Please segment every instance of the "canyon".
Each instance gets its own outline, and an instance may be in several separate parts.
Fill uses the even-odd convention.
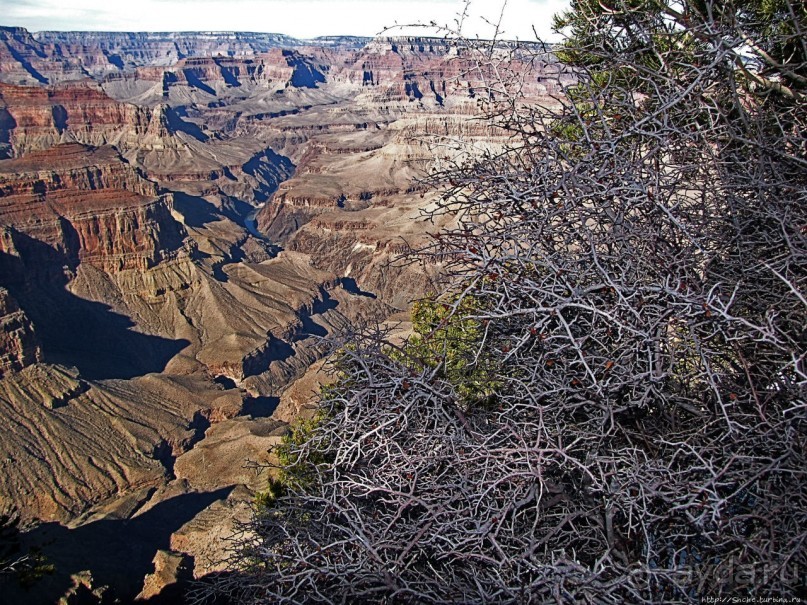
[[[477,118],[488,75],[469,49],[448,39],[332,37],[302,41],[278,34],[204,32],[166,33],[28,32],[21,28],[0,27],[0,352],[0,508],[16,510],[27,525],[23,545],[40,548],[56,569],[27,590],[0,582],[9,602],[53,602],[78,595],[157,602],[171,591],[159,576],[201,578],[226,569],[227,539],[250,514],[253,495],[267,484],[273,449],[294,419],[311,411],[320,384],[329,379],[323,362],[339,338],[361,324],[384,323],[406,334],[410,302],[430,292],[441,266],[396,262],[403,252],[426,244],[442,223],[424,218],[439,196],[421,183],[459,141],[491,149],[505,135]],[[546,48],[505,42],[499,48],[508,68],[521,76],[528,98],[550,104],[572,78]]]

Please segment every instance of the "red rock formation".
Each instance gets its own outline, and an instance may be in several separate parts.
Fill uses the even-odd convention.
[[[109,147],[94,148],[74,143],[62,145],[43,151],[33,152],[21,158],[0,162],[0,197],[24,194],[42,194],[53,191],[74,189],[83,190],[117,189],[152,197],[157,195],[157,185],[146,179],[133,167],[122,159],[116,151]]]
[[[17,27],[0,27],[0,81],[18,84],[46,84],[51,80],[86,78],[87,72],[81,67],[81,61],[74,57],[64,55],[58,47],[44,47],[32,37],[26,29]]]
[[[0,242],[0,252],[19,254],[15,233],[22,233],[65,255],[72,263],[88,262],[106,271],[117,271],[129,268],[149,268],[178,248],[184,236],[184,231],[171,215],[172,203],[170,196],[159,196],[154,183],[145,179],[111,148],[93,149],[71,143],[28,155],[20,159],[0,161],[0,226],[6,226],[10,235]]]
[[[38,32],[32,35],[26,29],[18,27],[0,27],[0,83],[40,85],[90,77],[99,78],[144,66],[169,67],[188,57],[252,57],[279,47],[288,48],[299,47],[304,43],[291,37],[275,34],[228,32],[138,33],[94,32]],[[326,41],[328,45],[360,46],[364,39]]]
[[[524,83],[526,96],[558,92],[555,76],[560,68],[551,54],[533,45],[520,46],[501,42],[490,62],[496,63],[497,72],[490,67],[482,67],[468,46],[463,43],[445,39],[414,37],[376,38],[358,51],[341,52],[341,62],[334,57],[329,79],[361,85],[379,102],[414,101],[440,106],[457,98],[473,98],[484,94],[485,82],[495,81],[496,76],[506,78],[513,74]]]
[[[285,83],[291,80],[294,69],[283,56],[284,51],[277,49],[253,58],[239,57],[191,57],[178,62],[169,72],[176,75],[176,83],[195,85],[199,82],[210,84],[222,83],[231,86],[240,86],[245,84],[272,83]]]
[[[146,132],[153,117],[149,109],[119,102],[109,97],[95,84],[85,82],[46,88],[0,84],[0,120],[4,121],[7,140],[17,156],[32,150],[44,149],[60,142],[75,141],[98,146],[109,143],[133,143]]]

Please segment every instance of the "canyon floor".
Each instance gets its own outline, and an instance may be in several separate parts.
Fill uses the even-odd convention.
[[[169,583],[226,570],[228,539],[250,515],[252,496],[267,483],[273,450],[291,422],[315,405],[318,386],[328,378],[322,362],[339,338],[363,322],[386,322],[405,334],[410,302],[429,293],[441,266],[399,263],[400,254],[424,244],[443,225],[423,218],[438,196],[420,181],[459,144],[491,148],[503,135],[479,119],[478,100],[488,76],[469,50],[453,41],[429,38],[324,38],[306,42],[272,34],[105,34],[0,28],[0,373],[0,505],[23,519],[22,546],[39,548],[56,570],[26,590],[11,582],[0,583],[0,602],[31,603],[86,598],[175,602]],[[507,45],[500,51],[536,102],[551,102],[565,76],[562,67],[545,50]]]

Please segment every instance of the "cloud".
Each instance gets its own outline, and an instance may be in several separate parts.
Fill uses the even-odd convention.
[[[3,21],[31,29],[147,31],[231,30],[276,32],[301,37],[335,34],[375,35],[390,25],[435,22],[440,25],[453,25],[465,4],[460,0],[231,0],[227,2],[208,0],[147,0],[111,2],[107,0],[14,0],[6,9]],[[543,38],[548,36],[552,13],[566,6],[568,0],[508,0],[501,26],[506,37],[533,40],[532,25]],[[471,1],[469,15],[464,24],[464,34],[471,36],[490,37],[494,31],[490,23],[498,21],[502,5],[499,0]],[[412,32],[401,28],[400,33]]]

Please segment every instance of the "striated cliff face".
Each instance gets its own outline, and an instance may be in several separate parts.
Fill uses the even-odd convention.
[[[295,50],[285,49],[274,49],[253,58],[239,57],[192,57],[179,61],[169,73],[174,75],[169,84],[185,84],[202,88],[206,87],[220,90],[222,86],[238,87],[246,85],[264,85],[279,84],[283,86],[314,88],[319,83],[325,82],[324,72],[326,66]]]
[[[120,32],[66,32],[47,31],[34,33],[33,38],[44,46],[56,46],[74,48],[95,49],[119,63],[121,68],[127,66],[154,65],[169,66],[186,57],[249,56],[269,51],[274,48],[299,46],[302,42],[292,37],[281,34],[250,32],[140,32],[136,33]]]
[[[100,78],[140,66],[170,66],[187,57],[252,56],[275,48],[300,46],[302,42],[291,37],[278,34],[210,32],[182,33],[49,32],[39,32],[33,35],[23,28],[13,27],[0,27],[0,81],[15,84],[48,84],[91,77]]]
[[[42,264],[26,241],[32,240],[43,243],[55,254],[62,254],[68,266],[75,267],[81,262],[87,262],[109,271],[149,268],[178,249],[184,238],[184,230],[171,216],[172,200],[170,195],[158,195],[156,185],[147,180],[110,148],[94,149],[72,144],[30,154],[21,159],[0,161],[0,226],[4,226],[4,236],[0,244],[0,252],[19,256],[26,265]]]
[[[495,55],[486,62],[480,62],[470,47],[454,40],[417,37],[386,37],[373,40],[354,53],[343,53],[343,59],[334,65],[329,75],[332,80],[363,86],[366,95],[376,102],[412,102],[441,107],[468,99],[485,98],[485,82],[493,82],[498,77],[506,78],[533,75],[525,80],[526,94],[559,92],[556,74],[563,70],[545,46],[534,44],[500,44]]]
[[[33,150],[42,150],[60,143],[74,141],[97,146],[108,144],[118,144],[124,147],[135,144],[139,138],[147,132],[152,120],[152,113],[150,109],[116,101],[106,95],[97,85],[89,83],[78,83],[46,88],[0,84],[0,128],[8,148],[7,155],[22,155]]]
[[[47,84],[50,80],[79,79],[88,76],[78,57],[63,54],[58,47],[44,46],[34,39],[26,29],[17,27],[0,27],[0,81],[16,84],[33,85]]]
[[[146,179],[138,170],[129,164],[111,147],[95,148],[75,143],[55,146],[43,151],[29,153],[22,158],[10,160],[0,163],[0,196],[44,194],[61,190],[75,189],[87,191],[109,189],[126,191],[144,196],[157,196],[157,187],[155,183]]]
[[[179,192],[165,192],[111,148],[66,144],[0,162],[0,281],[3,287],[0,400],[21,430],[7,435],[9,452],[30,441],[33,427],[40,427],[35,445],[25,446],[35,461],[12,456],[21,465],[8,470],[1,491],[30,516],[68,520],[92,504],[124,491],[160,485],[171,480],[170,462],[202,437],[196,424],[200,413],[207,423],[224,421],[273,395],[325,352],[317,337],[345,327],[345,319],[373,300],[346,292],[332,273],[314,269],[306,258],[290,253],[275,259],[220,209],[203,199]],[[266,149],[239,166],[246,198],[272,187],[292,168]],[[156,411],[167,404],[139,378],[158,373],[180,381],[172,396],[184,404],[168,414]],[[92,433],[74,432],[99,405],[109,413],[92,421]],[[106,438],[130,442],[135,431],[137,447],[102,450]],[[91,451],[93,469],[82,475],[85,458],[61,458]],[[135,424],[117,427],[115,419],[124,409]],[[128,398],[107,397],[111,379]],[[256,264],[240,261],[249,253],[262,259]],[[197,489],[210,481],[197,478]],[[183,200],[176,209],[175,195]]]
[[[279,49],[322,48],[359,49],[370,39],[357,37],[329,37],[313,40],[300,40],[281,34],[241,32],[146,32],[132,33],[110,32],[37,32],[32,34],[23,28],[0,26],[0,82],[28,85],[41,85],[88,78],[100,79],[119,75],[143,67],[166,68],[190,59],[189,69],[193,69],[195,60],[213,58],[219,62],[226,77],[234,76],[240,79],[240,74],[229,73],[228,59],[253,57]]]

